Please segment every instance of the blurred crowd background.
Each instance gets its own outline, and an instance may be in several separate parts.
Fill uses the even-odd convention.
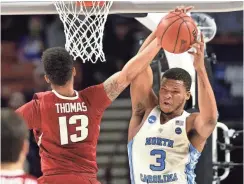
[[[32,15],[21,16],[1,16],[1,95],[1,106],[15,109],[27,102],[31,100],[34,93],[51,89],[44,80],[44,71],[41,62],[41,57],[43,50],[50,47],[59,46],[64,47],[65,41],[62,23],[57,15],[40,15],[36,16]],[[219,121],[226,122],[227,126],[236,127],[243,126],[243,11],[238,12],[218,13],[208,13],[215,19],[217,26],[217,34],[213,40],[207,44],[207,50],[209,55],[216,54],[217,58],[217,62],[212,64],[214,83],[213,87],[217,101],[220,117]],[[150,32],[133,18],[128,18],[117,15],[109,15],[106,25],[104,35],[104,50],[107,62],[103,63],[99,62],[95,64],[88,63],[84,64],[78,58],[76,62],[76,68],[78,72],[75,81],[75,89],[80,90],[91,85],[98,84],[117,71],[121,69],[124,65],[137,51],[140,40],[145,38]],[[29,166],[30,173],[38,177],[41,175],[38,148],[32,136],[30,140],[31,144],[30,152],[28,156]],[[129,98],[128,88],[119,98]]]

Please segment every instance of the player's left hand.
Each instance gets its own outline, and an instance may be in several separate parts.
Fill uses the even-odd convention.
[[[203,35],[201,32],[201,41],[197,40],[192,46],[195,50],[195,52],[191,51],[188,51],[188,53],[194,56],[194,62],[193,64],[196,71],[200,69],[205,68],[204,59],[204,54],[205,48],[203,47],[205,47]]]
[[[186,13],[190,11],[194,8],[193,6],[189,6],[185,7],[186,6],[177,6],[175,9],[170,11],[170,13],[175,12],[179,12]]]

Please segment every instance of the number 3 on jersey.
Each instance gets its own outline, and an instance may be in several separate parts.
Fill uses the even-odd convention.
[[[165,164],[166,152],[162,150],[154,149],[150,152],[151,157],[152,156],[161,156],[158,158],[156,158],[156,162],[159,163],[159,166],[156,166],[152,164],[150,165],[150,169],[153,171],[163,171],[165,168]]]
[[[88,134],[88,127],[87,129],[88,123],[88,117],[84,115],[75,115],[71,117],[70,117],[67,124],[67,117],[65,116],[59,117],[60,138],[61,145],[69,144],[68,143],[70,137],[71,142],[77,142],[82,141],[87,138]],[[69,135],[68,132],[68,127],[67,129],[68,124],[72,125],[77,124],[79,123],[78,120],[80,120],[80,124],[79,126],[76,126],[76,131],[80,131],[80,136],[79,136],[76,134]]]

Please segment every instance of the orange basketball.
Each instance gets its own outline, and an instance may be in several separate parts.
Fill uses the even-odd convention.
[[[162,46],[162,48],[171,53],[173,53],[177,54],[182,53],[190,49],[190,45],[192,45],[197,40],[197,36],[198,32],[197,27],[193,19],[186,14],[181,12],[173,12],[171,13],[170,13],[162,19],[158,25],[156,32],[157,37],[160,41]]]

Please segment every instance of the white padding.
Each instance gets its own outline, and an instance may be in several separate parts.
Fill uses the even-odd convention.
[[[113,6],[109,12],[113,14],[118,13],[145,13],[166,12],[172,9],[177,6],[182,5],[189,6],[191,5],[195,7],[193,12],[221,12],[238,11],[243,10],[243,1],[181,1],[183,2],[169,0],[165,0],[161,1],[157,0],[156,1],[150,0],[146,0],[140,1],[136,0],[130,1],[114,0]],[[58,14],[53,4],[53,1],[49,0],[41,0],[43,1],[37,0],[1,0],[1,15],[35,14]]]

